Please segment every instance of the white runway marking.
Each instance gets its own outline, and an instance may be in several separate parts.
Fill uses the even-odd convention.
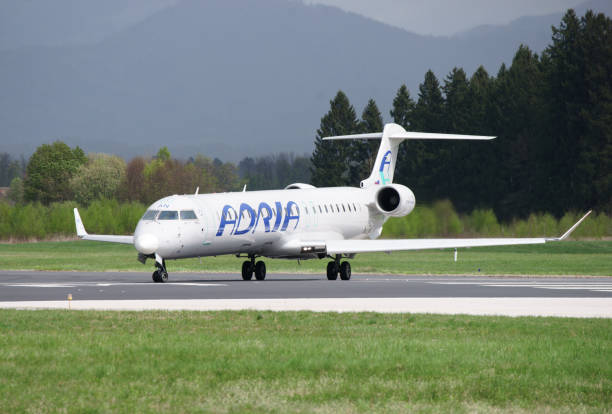
[[[612,318],[612,298],[354,298],[302,298],[300,299],[207,299],[153,300],[73,300],[70,307],[74,310],[131,310],[135,311],[154,310],[168,310],[172,311],[185,310],[209,311],[214,310],[246,310],[341,312],[421,313],[484,315],[521,316],[588,317]],[[25,301],[23,302],[0,302],[0,308],[33,309],[68,309],[68,301]]]
[[[227,284],[213,283],[201,283],[179,282],[162,283],[158,284],[146,283],[126,283],[120,282],[114,283],[80,282],[73,283],[0,283],[0,286],[11,287],[27,287],[50,288],[65,288],[88,287],[99,287],[122,286],[138,286],[142,287],[147,286],[165,286],[169,285],[184,286],[214,287],[221,286],[228,286]]]
[[[591,283],[585,282],[566,282],[562,283],[550,281],[518,282],[457,282],[433,281],[428,283],[432,284],[447,285],[473,285],[489,287],[525,287],[539,289],[568,290],[585,290],[603,292],[608,292],[612,291],[612,282],[595,282]]]

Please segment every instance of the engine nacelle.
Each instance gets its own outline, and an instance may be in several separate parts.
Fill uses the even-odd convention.
[[[288,185],[284,188],[285,190],[290,189],[310,189],[317,188],[314,186],[309,184],[301,183],[295,183]]]
[[[410,213],[415,208],[415,197],[412,191],[406,186],[399,184],[389,184],[378,189],[375,194],[375,202],[376,206],[380,212],[386,215],[394,217],[402,217]]]

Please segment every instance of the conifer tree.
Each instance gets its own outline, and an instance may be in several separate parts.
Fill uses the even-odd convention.
[[[411,160],[408,165],[412,165],[410,175],[405,183],[414,188],[425,202],[434,202],[438,181],[437,177],[440,169],[444,167],[439,161],[442,142],[427,142],[423,140],[410,141],[407,155]],[[423,83],[419,85],[418,99],[414,111],[414,115],[411,129],[424,132],[444,132],[444,100],[439,82],[432,71],[428,70],[425,75]]]
[[[380,143],[380,140],[353,140],[351,143],[351,159],[349,162],[350,169],[349,178],[350,180],[349,185],[355,186],[359,185],[360,181],[368,177],[372,170]],[[367,104],[363,111],[359,127],[359,133],[366,133],[381,132],[383,128],[383,121],[382,116],[374,100],[370,98]]]
[[[415,103],[411,97],[408,89],[404,83],[398,90],[394,99],[393,100],[393,107],[390,114],[393,119],[393,122],[403,127],[407,130],[411,130],[412,120],[414,115]]]
[[[612,76],[612,20],[604,15],[588,11],[580,20],[572,9],[564,15],[559,28],[553,28],[552,44],[545,50],[545,57],[548,64],[548,99],[551,105],[549,149],[554,150],[552,168],[557,173],[551,179],[549,188],[555,188],[550,196],[557,200],[555,213],[559,214],[568,206],[583,209],[599,206],[612,212]]]
[[[322,138],[327,136],[344,135],[358,133],[358,123],[356,113],[347,96],[339,90],[334,99],[330,101],[330,109],[327,114],[322,117],[315,141],[315,147],[311,159],[312,184],[320,187],[349,185],[349,164],[350,148],[346,142],[332,141],[323,141]]]
[[[413,130],[412,126],[414,117],[415,103],[411,97],[408,89],[404,83],[398,90],[393,100],[393,106],[390,112],[393,122],[401,126],[407,130]],[[398,159],[395,172],[394,181],[399,183],[408,184],[416,169],[418,161],[415,154],[419,144],[415,141],[404,141],[400,146],[398,152]]]

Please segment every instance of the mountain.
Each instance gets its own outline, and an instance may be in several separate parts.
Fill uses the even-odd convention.
[[[469,73],[482,64],[494,75],[502,62],[509,62],[520,43],[528,43],[521,33],[527,33],[524,28],[511,40],[495,46],[496,31],[470,32],[452,38],[421,36],[334,8],[284,0],[183,0],[173,6],[164,8],[149,17],[94,44],[53,47],[30,47],[0,52],[0,152],[30,153],[41,143],[59,139],[90,151],[116,153],[125,157],[141,154],[154,154],[160,146],[167,145],[175,156],[186,157],[199,153],[228,160],[237,160],[245,156],[281,152],[310,152],[320,119],[338,89],[343,89],[360,112],[370,96],[376,100],[386,118],[394,95],[401,84],[406,83],[415,98],[418,84],[429,67],[442,79],[454,66],[461,66]],[[497,30],[513,31],[508,27]]]
[[[551,26],[558,27],[564,13],[554,13],[541,16],[527,16],[517,19],[506,25],[495,26],[491,25],[482,25],[458,34],[454,37],[465,42],[474,42],[489,53],[495,53],[495,50],[514,50],[522,43],[529,46],[533,50],[539,53],[545,49],[551,41],[552,32]],[[590,0],[575,8],[577,15],[582,16],[588,10],[600,12],[612,17],[612,2],[608,0]]]
[[[91,43],[99,41],[115,33],[143,20],[150,15],[168,6],[175,4],[178,0],[53,0],[1,0],[0,5],[0,50],[11,50],[26,46],[60,46]]]

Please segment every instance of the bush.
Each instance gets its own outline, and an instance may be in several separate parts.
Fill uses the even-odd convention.
[[[76,236],[73,209],[79,206],[74,202],[53,203],[47,207],[39,203],[33,203],[22,205],[11,205],[5,202],[0,202],[0,240],[18,239],[18,240],[51,238],[56,237]],[[78,208],[88,232],[102,234],[132,234],[138,221],[146,209],[142,203],[130,203],[120,204],[114,200],[97,200],[88,207]]]
[[[472,237],[557,237],[570,228],[584,213],[568,212],[559,221],[549,213],[533,213],[526,219],[514,219],[508,223],[500,224],[492,210],[477,209],[466,215],[459,216],[449,200],[435,202],[431,207],[420,205],[409,215],[401,218],[391,218],[384,224],[382,236],[387,237],[398,238],[402,237],[413,238],[461,236]],[[612,218],[603,213],[593,214],[580,225],[578,229],[571,235],[575,238],[595,238],[612,237]]]

